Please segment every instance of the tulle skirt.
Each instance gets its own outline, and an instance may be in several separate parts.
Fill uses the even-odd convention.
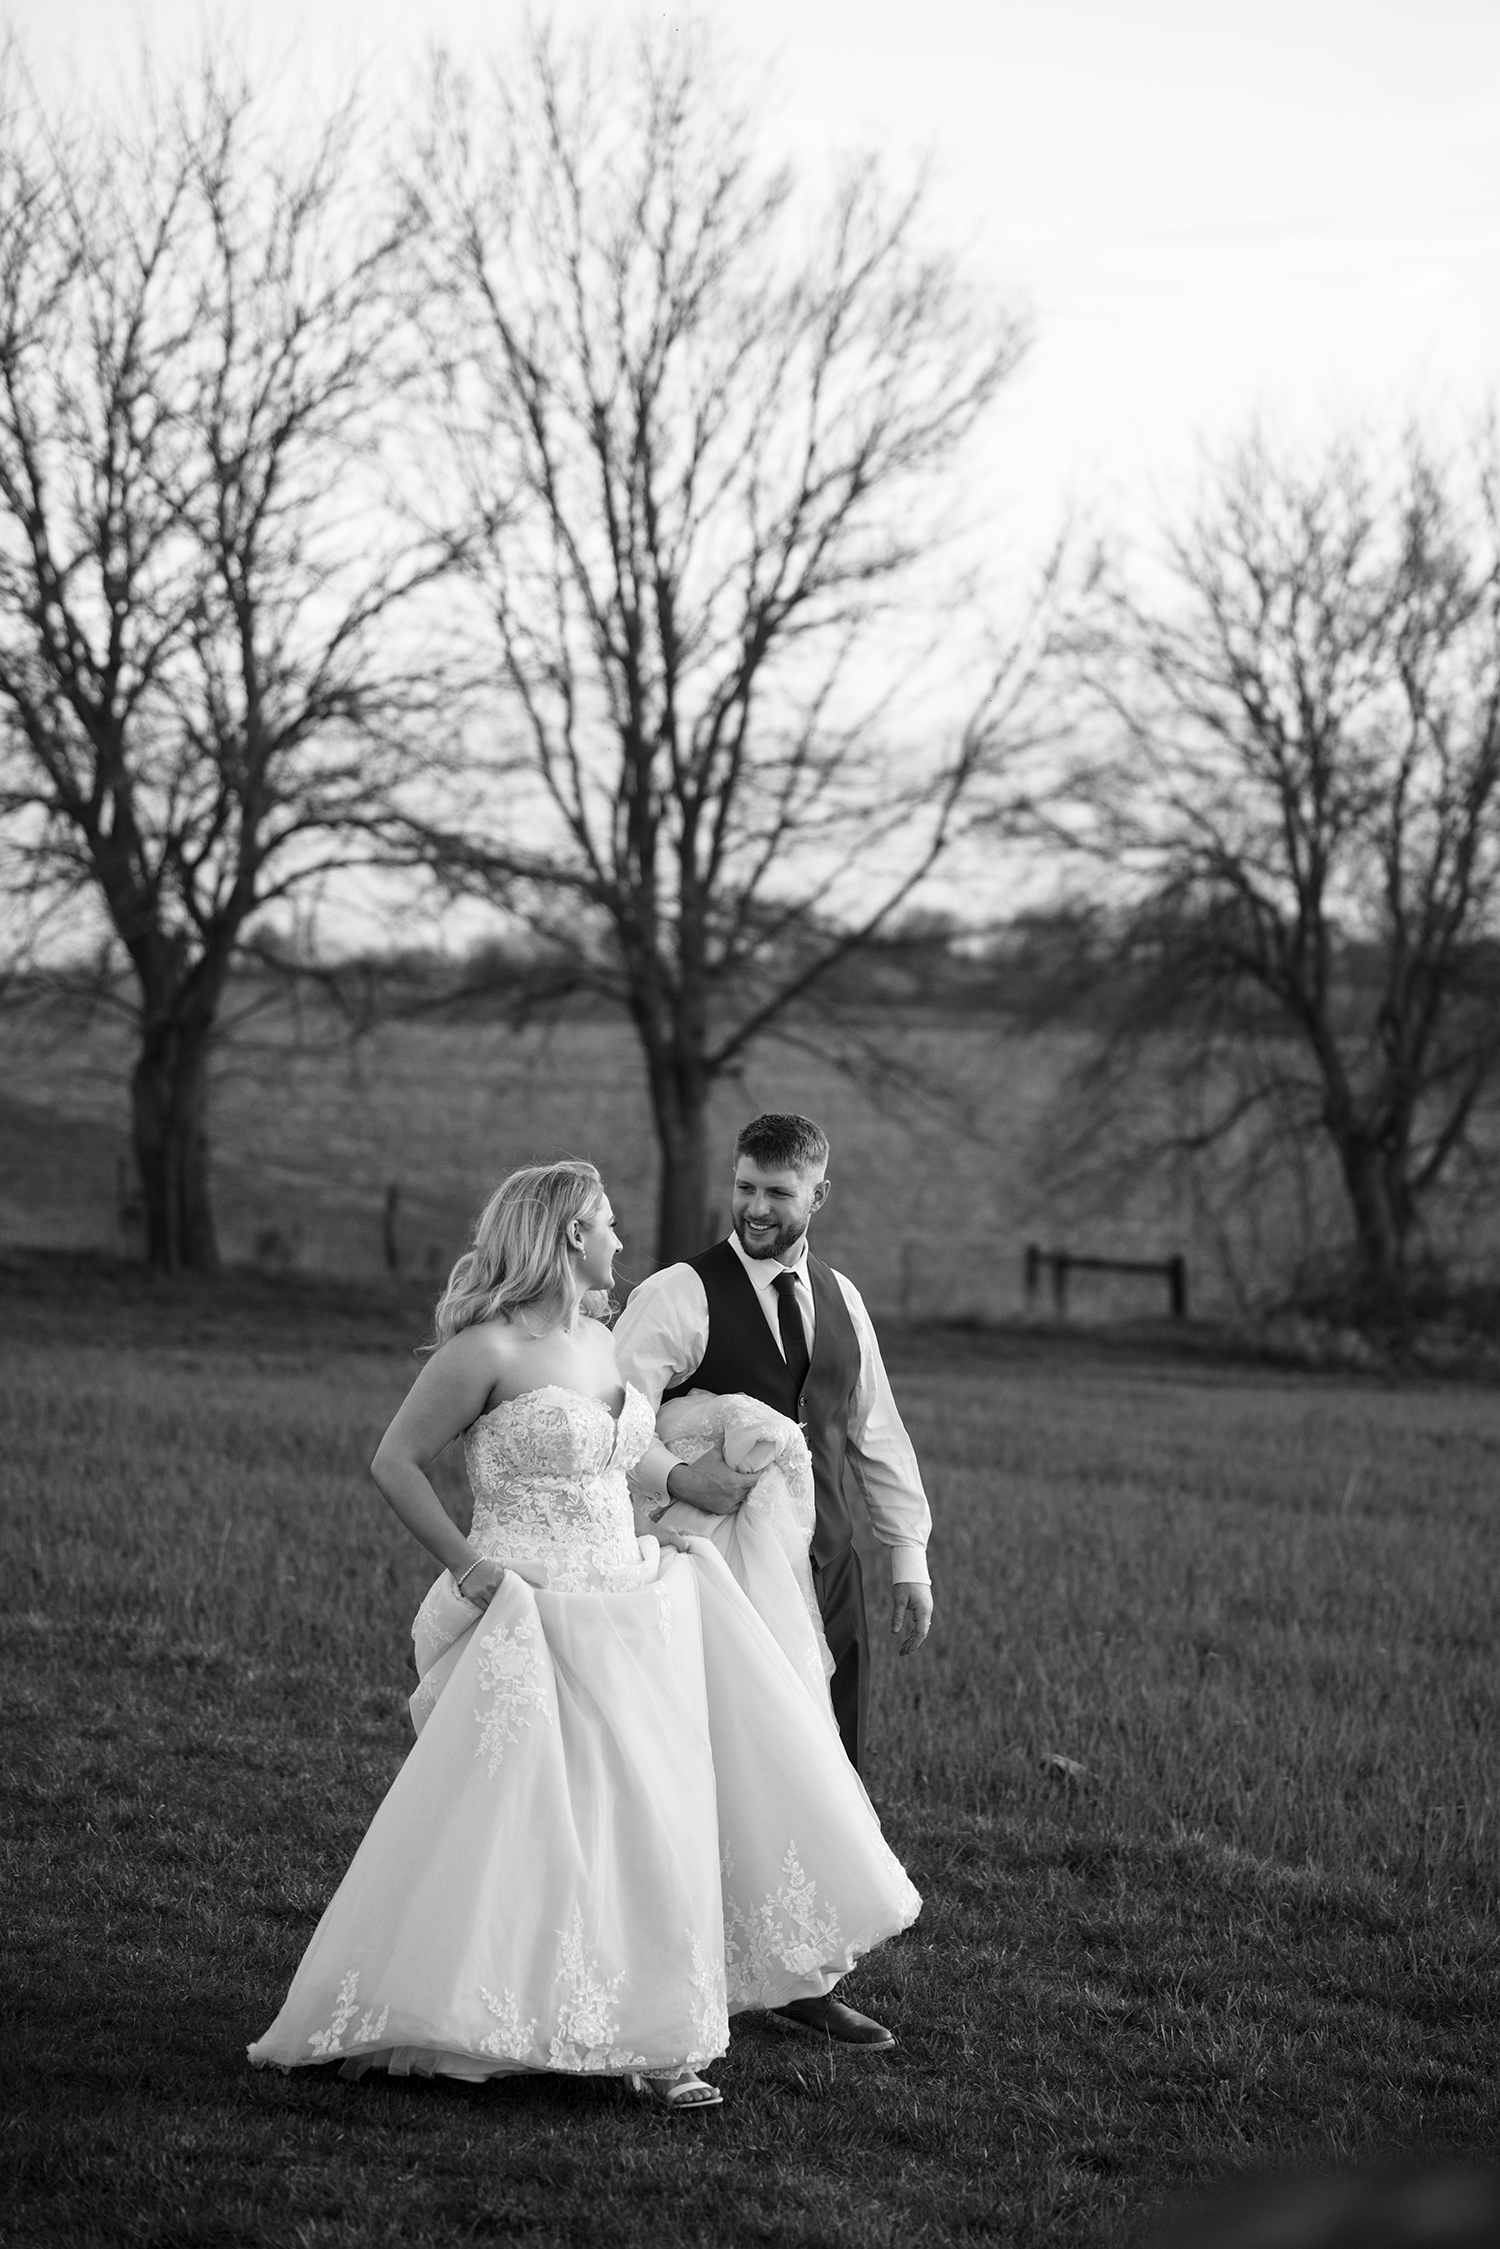
[[[748,1395],[693,1392],[665,1401],[658,1411],[657,1433],[679,1458],[691,1461],[720,1443],[731,1466],[759,1471],[755,1485],[734,1512],[719,1516],[678,1500],[659,1519],[681,1533],[708,1539],[720,1551],[736,1580],[808,1686],[816,1708],[829,1726],[835,1725],[827,1684],[834,1670],[817,1603],[809,1555],[816,1517],[812,1465],[800,1426]]]
[[[694,1539],[687,1554],[643,1540],[641,1582],[628,1591],[539,1592],[509,1572],[490,1608],[429,1659],[413,1708],[422,1730],[312,1938],[276,2022],[249,2050],[252,2062],[287,2067],[330,2061],[475,2078],[527,2069],[607,2074],[702,2064],[726,2049],[729,2013],[827,1992],[861,1953],[912,1923],[920,1905],[827,1718],[712,1544]]]

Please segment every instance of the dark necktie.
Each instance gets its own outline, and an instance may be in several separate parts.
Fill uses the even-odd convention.
[[[794,1397],[799,1399],[809,1371],[810,1359],[802,1316],[797,1300],[795,1276],[784,1269],[776,1278],[774,1284],[778,1297],[778,1323],[785,1360],[792,1380]]]

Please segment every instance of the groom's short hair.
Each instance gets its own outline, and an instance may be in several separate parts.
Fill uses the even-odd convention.
[[[744,1156],[765,1170],[821,1171],[827,1164],[830,1143],[820,1127],[802,1115],[782,1113],[764,1113],[751,1120],[739,1133],[735,1149],[736,1162]]]

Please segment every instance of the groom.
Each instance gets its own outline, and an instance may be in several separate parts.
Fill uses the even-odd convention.
[[[835,1717],[850,1761],[860,1767],[868,1699],[869,1655],[861,1570],[846,1493],[850,1476],[862,1495],[876,1537],[891,1550],[893,1633],[901,1634],[901,1655],[911,1654],[927,1635],[933,1609],[926,1557],[930,1517],[913,1449],[896,1409],[869,1316],[854,1285],[810,1254],[806,1228],[830,1192],[827,1136],[805,1117],[771,1113],[753,1119],[738,1136],[731,1205],[733,1234],[692,1260],[662,1269],[635,1289],[614,1333],[620,1370],[654,1404],[689,1390],[748,1394],[801,1423],[812,1459],[816,1505],[810,1563],[834,1668],[830,1689]],[[658,1484],[639,1472],[635,1480],[653,1519],[677,1498],[717,1513],[733,1512],[755,1481],[714,1454],[673,1466]],[[777,2016],[850,2045],[872,2048],[895,2044],[890,2032],[832,1996],[790,2002]]]

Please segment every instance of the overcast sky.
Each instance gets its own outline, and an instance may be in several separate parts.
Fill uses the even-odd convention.
[[[1500,365],[1500,0],[712,0],[706,11],[748,55],[774,63],[781,131],[810,152],[867,141],[938,156],[945,214],[1035,319],[1036,343],[994,435],[994,472],[1035,534],[1072,498],[1116,514],[1182,487],[1200,441],[1222,442],[1254,412],[1313,431],[1335,420],[1392,423],[1411,411],[1452,422],[1490,393]],[[336,86],[359,56],[378,91],[396,91],[430,36],[470,51],[513,35],[524,11],[505,0],[252,0],[253,46],[296,47],[314,79]],[[158,47],[191,45],[205,16],[244,22],[244,11],[170,0],[0,0],[45,82],[113,72],[143,21]],[[632,20],[641,11],[621,0],[584,7],[567,0],[554,15]]]

